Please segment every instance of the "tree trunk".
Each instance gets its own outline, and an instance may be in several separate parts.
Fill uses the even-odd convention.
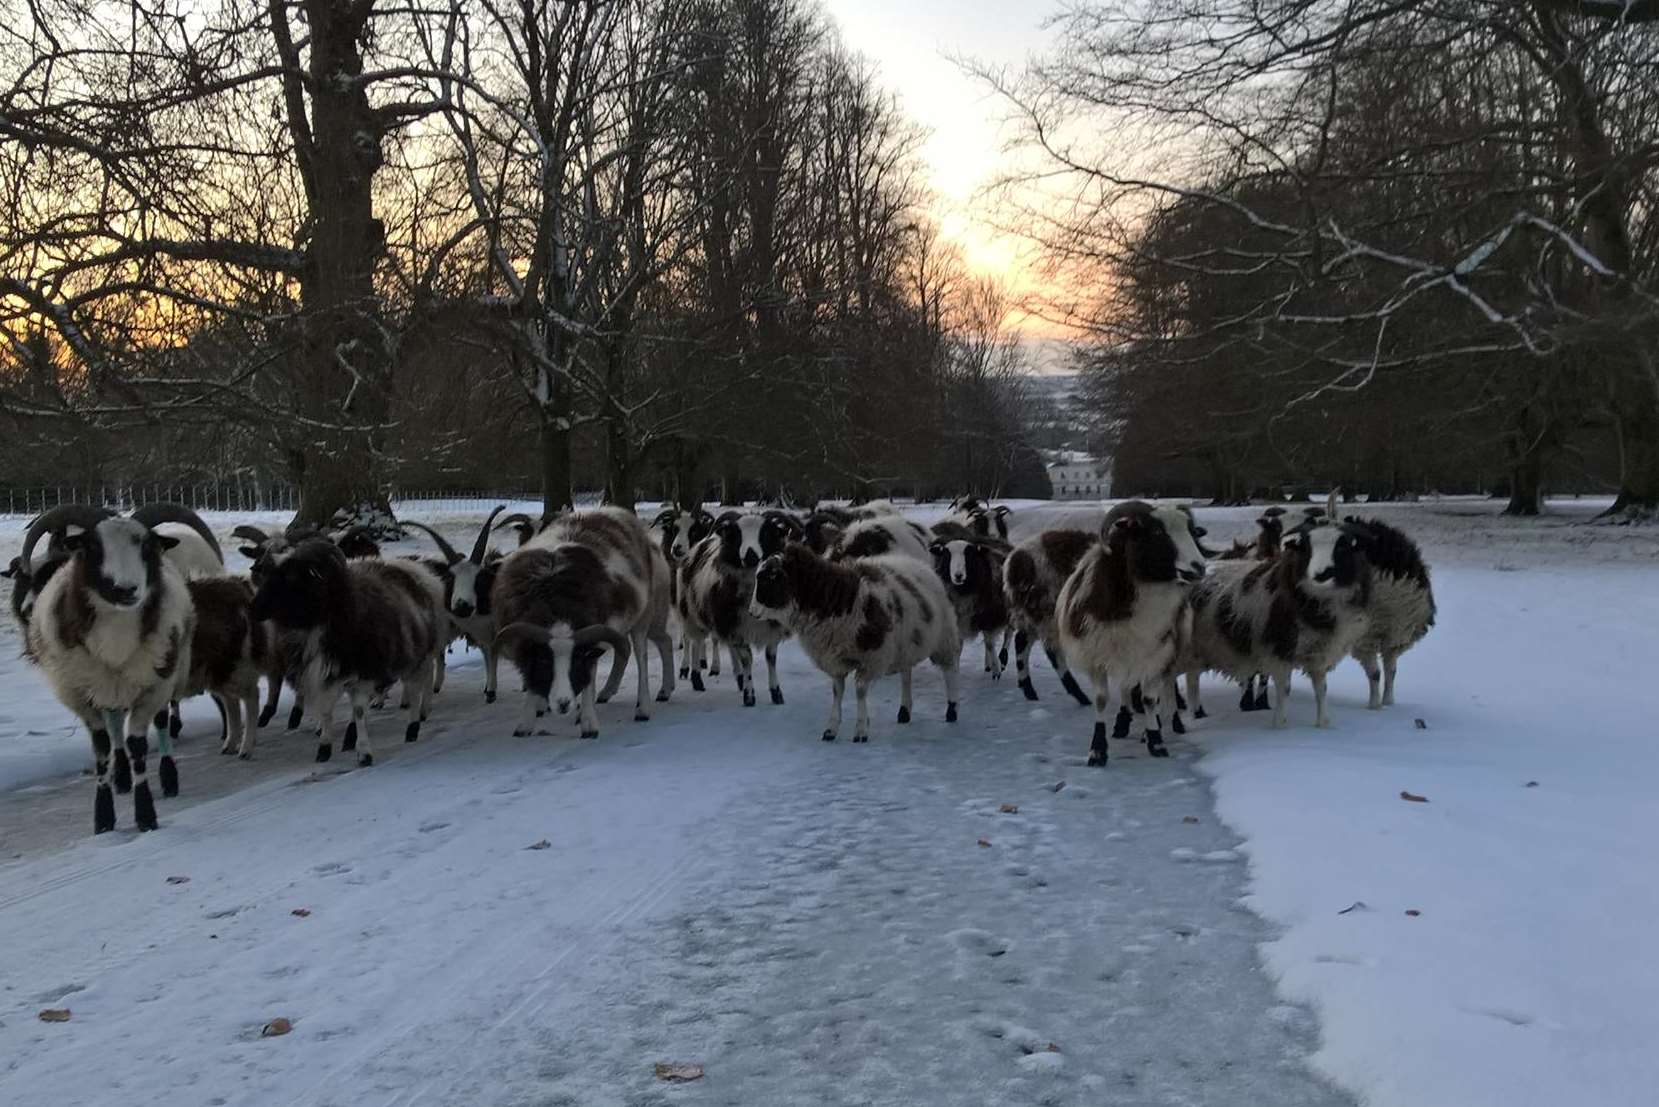
[[[559,512],[573,507],[571,448],[571,435],[568,418],[555,415],[550,406],[540,408],[539,449],[545,519]]]
[[[635,457],[624,426],[616,419],[606,422],[607,470],[607,485],[604,498],[607,504],[633,509],[636,502],[636,489],[634,477]]]
[[[1514,463],[1511,472],[1509,501],[1504,511],[1504,515],[1529,517],[1540,515],[1542,505],[1542,451],[1533,450],[1526,453]]]
[[[1652,353],[1644,348],[1633,352],[1636,364],[1628,374],[1625,387],[1617,400],[1617,428],[1621,449],[1621,472],[1620,491],[1608,514],[1625,516],[1631,519],[1650,519],[1659,513],[1659,368]]]

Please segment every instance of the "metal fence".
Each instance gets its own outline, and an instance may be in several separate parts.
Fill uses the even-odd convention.
[[[299,507],[299,487],[284,483],[265,483],[249,480],[232,482],[166,483],[84,486],[0,487],[0,514],[31,516],[64,503],[90,503],[125,512],[146,503],[159,502],[179,503],[198,511],[293,512]],[[543,497],[538,489],[489,490],[421,489],[393,488],[389,494],[394,512],[485,512],[496,503],[540,503]],[[599,491],[579,492],[575,498],[579,505],[597,504],[601,498]]]

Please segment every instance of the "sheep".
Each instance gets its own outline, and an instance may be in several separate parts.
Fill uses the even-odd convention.
[[[926,564],[932,564],[932,556],[929,550],[930,536],[924,528],[897,515],[880,515],[872,518],[856,520],[835,535],[827,551],[829,559],[836,562],[893,554],[910,557]]]
[[[1162,738],[1161,700],[1183,646],[1188,585],[1205,577],[1206,566],[1195,537],[1191,514],[1177,506],[1153,506],[1141,501],[1127,501],[1112,508],[1103,520],[1099,543],[1085,553],[1061,590],[1054,611],[1062,650],[1069,662],[1085,670],[1093,683],[1096,719],[1087,764],[1101,767],[1108,761],[1106,715],[1109,698],[1108,673],[1113,675],[1125,693],[1136,684],[1142,687],[1147,716],[1145,743],[1150,756],[1168,757]]]
[[[571,512],[559,518],[502,562],[493,595],[498,618],[497,649],[512,649],[511,657],[525,679],[526,695],[514,735],[529,735],[551,701],[562,716],[579,696],[578,721],[582,738],[597,738],[595,667],[603,645],[613,649],[612,684],[618,680],[631,652],[639,654],[635,717],[638,722],[650,719],[646,641],[655,641],[664,663],[664,680],[657,699],[666,700],[673,687],[672,644],[666,632],[667,566],[641,520],[623,508],[604,508]]]
[[[1353,655],[1365,670],[1369,684],[1368,709],[1376,710],[1393,704],[1398,656],[1422,639],[1434,624],[1436,611],[1429,571],[1416,544],[1406,534],[1378,520],[1348,516],[1344,524],[1361,527],[1359,541],[1373,572],[1369,627],[1353,648]],[[1379,660],[1383,684],[1379,689]]]
[[[223,575],[225,569],[223,552],[212,531],[194,510],[179,504],[160,502],[143,505],[133,510],[130,517],[157,532],[174,537],[178,542],[165,554],[186,580],[196,577]]]
[[[1289,678],[1294,668],[1308,673],[1315,692],[1317,726],[1331,726],[1326,704],[1326,676],[1344,656],[1357,649],[1369,628],[1373,573],[1364,548],[1373,538],[1362,525],[1310,518],[1285,535],[1280,554],[1271,561],[1225,563],[1191,595],[1192,637],[1181,667],[1186,673],[1187,697],[1196,714],[1202,714],[1198,683],[1200,671],[1212,670],[1237,679],[1265,672],[1274,683],[1273,726],[1286,726]]]
[[[112,739],[125,748],[131,771],[135,823],[141,831],[159,826],[146,768],[149,743],[143,728],[147,720],[159,755],[159,775],[164,796],[176,796],[179,784],[168,729],[152,721],[169,701],[179,698],[190,667],[195,613],[185,581],[162,555],[177,541],[129,518],[115,516],[64,525],[64,548],[69,558],[42,585],[27,629],[29,655],[36,661],[59,700],[85,723],[91,733],[95,767],[94,834],[115,828],[114,802],[108,777]]]
[[[192,579],[186,583],[197,615],[185,688],[186,695],[212,694],[225,714],[225,728],[221,741],[220,754],[236,752],[243,761],[253,758],[259,724],[259,677],[271,675],[277,644],[275,627],[252,617],[252,606],[255,593],[252,583],[242,577],[221,576]],[[280,669],[272,679],[280,680]]]
[[[953,500],[947,509],[948,513],[943,522],[956,524],[967,528],[981,537],[996,537],[1007,542],[1009,535],[1008,518],[1012,511],[1006,506],[983,503],[973,496],[964,496]]]
[[[444,560],[430,567],[443,582],[443,601],[455,634],[480,648],[485,662],[485,702],[494,703],[497,697],[497,674],[499,655],[494,647],[497,626],[491,595],[502,557],[487,546],[493,521],[506,505],[498,505],[492,510],[482,526],[469,555],[463,556],[438,532],[423,523],[407,522],[402,525],[425,531],[439,547]],[[441,690],[442,682],[440,674],[435,677],[434,692]]]
[[[505,516],[496,524],[495,529],[513,529],[517,536],[520,548],[526,544],[540,529],[535,521],[527,514],[520,512]]]
[[[1283,517],[1286,513],[1282,507],[1273,506],[1266,509],[1257,520],[1258,534],[1254,541],[1236,540],[1230,549],[1218,555],[1217,560],[1272,560],[1280,551],[1284,528]],[[1250,674],[1243,679],[1243,688],[1239,709],[1246,712],[1269,709],[1268,680],[1264,674]]]
[[[256,586],[251,616],[259,621],[271,621],[284,635],[301,635],[296,686],[304,703],[313,711],[318,724],[317,762],[327,762],[333,755],[333,713],[342,693],[349,699],[352,715],[341,750],[361,748],[358,765],[368,767],[375,761],[367,722],[370,699],[401,680],[409,691],[405,742],[418,741],[421,723],[428,715],[433,678],[447,640],[448,626],[441,583],[429,570],[411,560],[347,559],[338,546],[324,538],[311,538],[260,558],[267,562]]]
[[[901,676],[900,724],[911,721],[913,667],[929,659],[944,672],[947,703],[946,722],[958,721],[958,665],[962,641],[956,618],[944,587],[929,566],[905,555],[879,555],[838,564],[816,554],[803,544],[792,544],[762,562],[748,609],[752,619],[778,622],[797,633],[810,660],[832,680],[831,714],[821,737],[827,742],[837,739],[847,676],[854,676],[857,710],[853,743],[869,742],[868,691],[874,680],[896,672]]]
[[[717,518],[714,532],[693,547],[681,568],[675,609],[696,650],[709,635],[728,648],[744,706],[754,706],[753,649],[760,646],[767,660],[770,697],[774,704],[785,703],[776,670],[777,646],[790,634],[784,625],[774,620],[757,619],[748,612],[755,572],[765,558],[781,552],[789,541],[805,539],[803,524],[789,513],[773,510],[762,512],[727,511]],[[705,688],[695,662],[691,674],[692,687],[700,692]]]
[[[986,542],[952,539],[934,541],[930,548],[936,575],[945,587],[957,618],[960,632],[965,639],[982,634],[985,651],[985,669],[995,679],[1000,679],[1006,660],[1006,652],[999,653],[994,645],[998,633],[1005,633],[1009,624],[1009,612],[1002,581],[1002,565],[1008,549]]]
[[[650,529],[671,571],[670,586],[670,603],[677,603],[679,567],[685,560],[693,546],[712,533],[715,522],[713,515],[702,508],[690,512],[672,507],[665,507],[658,513]],[[699,642],[695,652],[689,635],[682,626],[680,644],[681,658],[679,674],[681,679],[689,679],[694,658],[702,656],[705,645]],[[717,648],[713,653],[710,675],[719,675],[719,656]]]
[[[1064,584],[1085,554],[1097,544],[1097,536],[1089,531],[1071,529],[1053,529],[1027,539],[1013,548],[1003,564],[1003,586],[1014,634],[1015,659],[1018,685],[1027,700],[1034,701],[1039,698],[1032,681],[1029,658],[1032,640],[1040,640],[1053,668],[1059,673],[1063,688],[1082,706],[1091,703],[1072,674],[1064,656],[1058,651],[1059,635],[1055,619],[1055,602]]]
[[[855,523],[886,516],[898,516],[898,510],[889,500],[873,500],[857,506],[842,507],[820,503],[802,520],[803,540],[815,553],[826,553],[839,534]]]

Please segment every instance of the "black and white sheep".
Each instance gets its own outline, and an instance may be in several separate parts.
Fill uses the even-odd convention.
[[[491,596],[502,557],[488,545],[494,519],[506,507],[498,504],[486,519],[469,554],[464,556],[437,531],[420,522],[406,522],[402,525],[419,529],[427,533],[439,548],[443,561],[428,566],[436,572],[443,585],[443,602],[454,632],[451,641],[459,637],[481,649],[485,664],[485,702],[494,703],[497,697],[497,675],[499,654],[494,645],[498,627]],[[441,690],[441,678],[435,681],[434,691]]]
[[[278,636],[274,625],[254,619],[251,611],[255,592],[250,581],[240,576],[201,577],[186,582],[197,615],[185,688],[187,695],[211,694],[226,716],[220,751],[223,755],[237,752],[244,761],[253,757],[259,726],[259,682],[262,676],[281,682],[280,666],[274,666]]]
[[[659,700],[666,700],[673,687],[672,643],[667,633],[667,568],[641,520],[619,507],[577,511],[561,516],[502,562],[493,593],[499,626],[497,641],[525,677],[526,698],[514,735],[530,734],[551,703],[563,715],[576,703],[582,738],[598,736],[596,663],[605,646],[613,649],[612,684],[618,680],[630,654],[637,654],[638,678],[635,718],[650,719],[647,642],[655,642],[665,667]]]
[[[1236,540],[1231,548],[1216,556],[1218,561],[1249,560],[1258,561],[1271,560],[1279,554],[1283,537],[1285,509],[1277,506],[1267,507],[1257,520],[1258,534],[1254,540]],[[1265,674],[1252,674],[1243,678],[1240,709],[1245,712],[1265,710],[1270,707],[1268,681]]]
[[[1012,511],[1004,505],[994,505],[983,502],[972,496],[965,496],[952,501],[942,522],[963,526],[983,538],[992,537],[1007,541],[1009,537],[1008,519]]]
[[[147,772],[149,738],[156,742],[163,795],[177,795],[178,782],[168,729],[152,722],[169,701],[179,699],[189,670],[195,615],[189,592],[181,575],[166,560],[163,553],[176,541],[131,519],[112,515],[87,526],[73,522],[64,527],[64,548],[69,556],[41,586],[28,623],[27,648],[60,701],[85,723],[91,734],[95,768],[94,833],[112,830],[116,817],[109,777],[112,740],[125,749],[130,764],[135,822],[140,830],[155,829],[158,824]]]
[[[694,546],[680,569],[675,607],[682,626],[692,639],[695,651],[710,636],[727,647],[744,706],[756,704],[753,674],[753,651],[759,647],[766,658],[771,700],[776,705],[784,702],[776,666],[778,645],[790,635],[786,626],[775,620],[754,617],[750,610],[755,574],[762,560],[781,552],[789,542],[803,539],[803,525],[793,516],[783,511],[770,510],[762,512],[727,511],[717,518],[713,533]],[[691,668],[692,687],[700,691],[705,688],[695,660]]]
[[[889,516],[898,516],[898,510],[889,500],[872,500],[860,505],[844,507],[820,503],[802,520],[803,540],[815,553],[825,554],[841,533],[857,522]]]
[[[352,714],[341,749],[361,748],[359,763],[368,767],[374,760],[368,725],[369,702],[397,682],[405,683],[409,711],[404,740],[415,742],[429,709],[436,668],[441,665],[449,631],[441,582],[426,568],[413,560],[347,559],[339,547],[327,539],[313,538],[271,554],[258,579],[251,613],[255,619],[272,622],[285,636],[298,638],[298,696],[318,721],[317,761],[328,761],[333,753],[333,713],[342,694],[349,700]]]
[[[995,679],[1000,679],[1006,660],[1005,650],[999,652],[997,640],[1009,628],[1009,610],[1003,587],[1003,564],[1008,548],[983,541],[956,539],[934,541],[930,548],[936,575],[945,587],[956,615],[960,633],[965,640],[977,636],[983,637],[986,670]]]
[[[766,559],[758,572],[749,612],[754,619],[779,622],[796,633],[809,659],[832,680],[832,700],[829,718],[822,736],[825,741],[835,740],[839,732],[846,679],[854,677],[857,711],[853,742],[869,741],[868,691],[875,679],[897,673],[903,681],[898,721],[907,724],[911,719],[913,667],[928,659],[944,672],[947,702],[946,721],[957,721],[958,672],[961,638],[951,601],[930,566],[905,555],[881,555],[838,564],[816,554],[803,544],[792,544]]]
[[[1189,651],[1181,666],[1187,673],[1187,697],[1196,715],[1203,716],[1198,685],[1199,672],[1210,669],[1240,681],[1260,672],[1267,675],[1274,684],[1273,726],[1284,727],[1291,672],[1297,668],[1307,673],[1315,691],[1317,726],[1330,726],[1326,703],[1326,675],[1357,647],[1369,629],[1373,574],[1364,548],[1370,537],[1359,524],[1309,520],[1286,534],[1279,556],[1267,562],[1224,562],[1191,594],[1192,630]]]
[[[1093,682],[1096,719],[1088,759],[1089,765],[1102,765],[1108,760],[1106,714],[1109,703],[1109,677],[1117,681],[1126,701],[1132,687],[1141,686],[1146,714],[1145,744],[1151,756],[1168,756],[1162,740],[1162,700],[1182,650],[1188,587],[1205,576],[1206,565],[1198,546],[1190,513],[1181,508],[1128,501],[1111,508],[1103,522],[1099,542],[1084,555],[1058,596],[1055,615],[1062,651],[1070,663],[1084,671]]]
[[[1097,534],[1075,529],[1052,529],[1018,543],[1003,563],[1003,588],[1014,633],[1014,650],[1018,685],[1028,701],[1039,699],[1031,678],[1030,652],[1033,641],[1040,641],[1065,690],[1085,707],[1090,703],[1059,650],[1059,633],[1055,618],[1055,606],[1059,593],[1079,562],[1098,542]]]
[[[932,555],[929,548],[932,538],[923,527],[896,514],[886,514],[854,521],[836,534],[827,551],[829,559],[836,562],[891,555],[906,556],[926,564],[932,564]]]
[[[714,531],[715,517],[702,507],[692,511],[667,506],[658,513],[650,527],[651,534],[662,552],[671,572],[670,587],[670,602],[677,608],[679,569],[689,555],[691,548]],[[711,651],[709,670],[712,675],[719,675],[719,650],[707,651],[705,643],[698,643],[695,651],[690,636],[682,625],[680,637],[680,679],[689,679],[692,665]]]
[[[1373,572],[1369,626],[1351,651],[1365,670],[1369,683],[1368,707],[1375,710],[1393,704],[1398,657],[1425,636],[1434,623],[1436,611],[1429,571],[1415,542],[1399,530],[1376,519],[1361,519],[1350,515],[1344,523],[1361,528],[1357,535]]]

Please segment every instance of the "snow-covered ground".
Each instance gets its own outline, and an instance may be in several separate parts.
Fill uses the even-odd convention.
[[[1659,909],[1652,850],[1659,833],[1650,664],[1659,646],[1659,534],[1579,525],[1601,504],[1557,502],[1545,521],[1502,520],[1482,501],[1378,508],[1421,539],[1434,570],[1441,625],[1401,663],[1399,706],[1370,714],[1357,665],[1332,678],[1337,729],[1315,731],[1305,684],[1281,733],[1216,686],[1209,721],[1161,763],[1121,742],[1107,770],[1083,768],[1090,719],[1038,664],[1039,705],[981,675],[971,646],[961,724],[946,725],[937,675],[919,674],[917,723],[895,726],[896,681],[878,686],[870,746],[817,741],[828,691],[795,648],[784,650],[787,706],[742,709],[728,677],[700,696],[684,688],[645,725],[620,701],[603,709],[600,741],[509,737],[516,692],[486,708],[477,655],[451,655],[454,674],[419,745],[391,744],[371,771],[309,765],[309,740],[270,731],[253,765],[215,756],[211,707],[189,715],[180,799],[163,803],[161,833],[135,836],[124,796],[117,834],[90,838],[84,741],[0,636],[0,780],[29,783],[0,797],[0,1102],[231,1104],[1085,1104],[1646,1105],[1659,1085],[1659,963],[1646,940]],[[1215,541],[1249,529],[1250,509],[1199,510]],[[1068,505],[1021,510],[1017,530],[1099,514]],[[702,1063],[706,1078],[682,1087],[656,1081],[653,1064]],[[22,521],[0,520],[0,559],[10,558]],[[263,1024],[290,1018],[292,1034],[262,1039]],[[467,517],[442,517],[445,533],[468,538]],[[62,1007],[68,1023],[39,1022],[38,1010]]]

